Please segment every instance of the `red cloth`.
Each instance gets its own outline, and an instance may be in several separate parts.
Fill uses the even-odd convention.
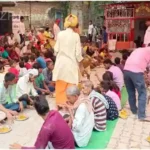
[[[27,63],[25,63],[25,67],[27,70],[32,68],[31,64]]]
[[[120,99],[121,101],[121,92],[114,89],[112,91],[116,93]]]
[[[41,51],[41,45],[35,44],[35,48],[39,51]]]
[[[17,53],[15,53],[17,52],[13,50],[12,52],[11,50],[10,57],[12,60],[19,60],[19,57]]]

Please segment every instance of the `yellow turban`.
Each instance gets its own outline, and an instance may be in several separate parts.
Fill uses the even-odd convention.
[[[78,23],[78,19],[77,16],[71,14],[67,17],[66,17],[64,25],[65,28],[72,27],[76,27]]]

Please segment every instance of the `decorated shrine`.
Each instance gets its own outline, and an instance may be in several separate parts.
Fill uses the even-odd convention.
[[[107,29],[108,35],[109,40],[114,39],[116,39],[116,49],[118,50],[129,49],[133,49],[135,46],[134,42],[139,36],[142,40],[143,42],[145,32],[147,27],[145,24],[145,22],[149,17],[150,19],[150,2],[123,2],[121,3],[117,3],[113,4],[105,5],[105,25]]]

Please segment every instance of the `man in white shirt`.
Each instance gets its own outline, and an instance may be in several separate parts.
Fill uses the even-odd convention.
[[[78,147],[83,147],[87,146],[91,137],[94,126],[94,114],[93,112],[91,103],[88,97],[87,96],[85,97],[80,95],[80,92],[77,86],[71,86],[67,88],[66,92],[68,100],[67,102],[68,106],[69,106],[74,109],[70,109],[71,121],[72,125],[72,132],[74,136],[75,141]]]
[[[24,17],[22,15],[20,18],[19,31],[20,39],[20,43],[21,45],[24,41],[25,30]]]
[[[92,21],[89,22],[88,33],[89,37],[89,41],[92,42],[93,31],[94,25],[93,27]]]
[[[145,33],[144,39],[144,43],[145,47],[149,46],[147,45],[150,44],[150,20],[149,18],[146,22],[146,24],[148,27]]]

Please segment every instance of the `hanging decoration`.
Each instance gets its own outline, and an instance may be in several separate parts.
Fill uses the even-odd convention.
[[[147,6],[143,6],[145,5],[141,6],[136,9],[136,13],[138,13],[142,11],[144,11],[150,13],[150,8]]]

